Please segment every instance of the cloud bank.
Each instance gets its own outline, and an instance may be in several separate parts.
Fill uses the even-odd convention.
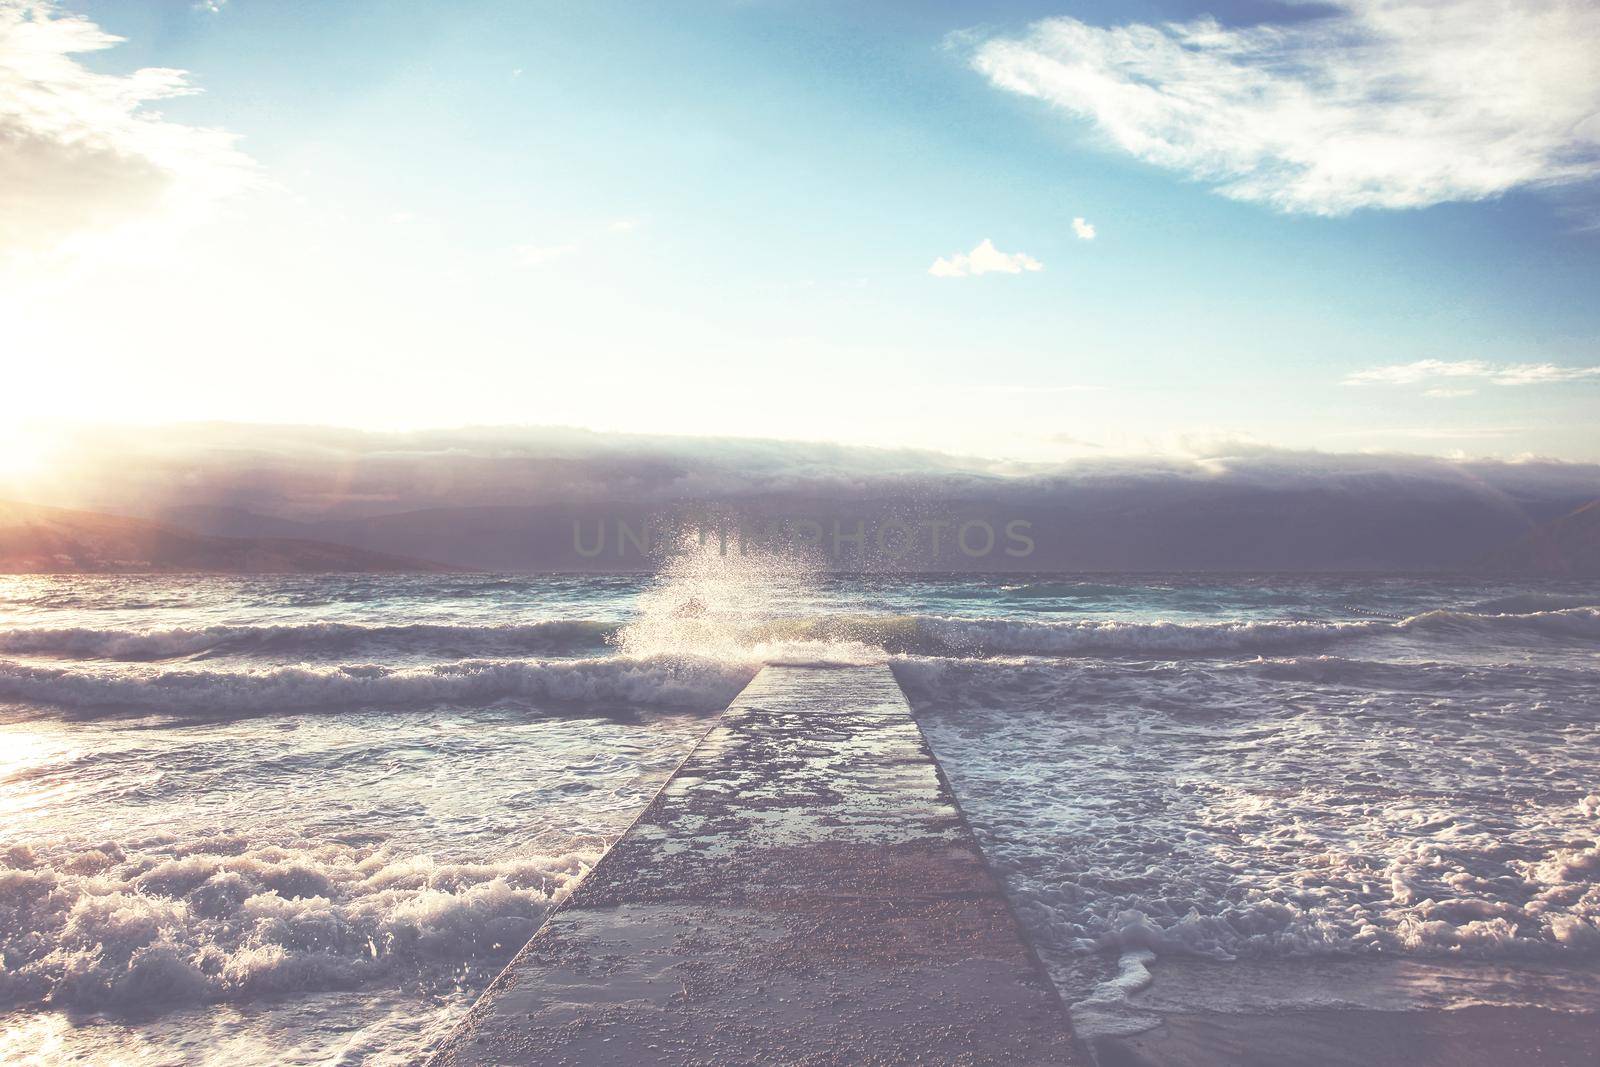
[[[185,427],[88,430],[68,444],[33,487],[6,490],[19,499],[152,517],[211,535],[305,538],[484,570],[582,569],[631,563],[609,556],[599,562],[574,557],[573,523],[594,534],[603,524],[695,509],[815,520],[825,527],[891,518],[1028,523],[1039,550],[1025,561],[988,559],[985,563],[1037,570],[1421,570],[1456,567],[1503,547],[1537,526],[1600,496],[1600,465],[1541,461],[1469,461],[1401,454],[1337,454],[1220,442],[1183,456],[1096,455],[1053,464],[1007,464],[926,452],[796,442],[609,434],[558,428],[482,428],[395,434],[299,427],[202,425]]]
[[[148,109],[151,103],[197,92],[184,71],[149,67],[124,75],[95,73],[73,57],[111,48],[122,40],[82,17],[61,13],[53,4],[28,0],[0,0],[0,257],[53,251],[76,235],[100,233],[134,221],[191,216],[256,181],[255,163],[237,149],[232,134],[173,122]]]
[[[817,442],[614,433],[559,427],[487,427],[393,432],[284,425],[198,423],[159,427],[93,427],[73,432],[56,442],[50,467],[39,472],[35,501],[73,506],[125,507],[143,500],[162,506],[196,503],[252,508],[287,517],[382,514],[416,508],[627,500],[655,503],[789,494],[855,500],[907,495],[1040,501],[1087,489],[1226,485],[1270,490],[1347,489],[1386,482],[1489,488],[1519,497],[1586,498],[1600,496],[1600,465],[1549,460],[1465,460],[1396,453],[1338,453],[1287,449],[1229,440],[1194,440],[1185,455],[1106,455],[1055,462],[1028,463],[982,459],[914,449],[887,449]]]
[[[1226,27],[1213,20],[1100,28],[1067,17],[1040,21],[1021,37],[995,37],[977,46],[971,63],[998,88],[1036,98],[1094,124],[1117,147],[1143,160],[1216,185],[1222,194],[1292,212],[1338,216],[1360,208],[1417,208],[1448,201],[1481,200],[1515,189],[1587,181],[1600,174],[1600,7],[1589,0],[1335,0],[1332,13],[1282,25]]]

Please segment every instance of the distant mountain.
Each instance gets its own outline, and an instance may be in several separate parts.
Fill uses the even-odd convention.
[[[1560,576],[1600,577],[1600,500],[1595,500],[1570,513],[1539,526],[1512,544],[1481,558],[1480,568],[1492,572]]]
[[[271,537],[223,537],[194,533],[160,523],[92,512],[0,501],[0,573],[325,573],[348,572],[437,572],[455,569],[443,564],[311,540]]]

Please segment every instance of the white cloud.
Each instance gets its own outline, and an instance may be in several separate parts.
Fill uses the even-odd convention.
[[[96,73],[73,57],[110,48],[122,41],[83,17],[59,13],[53,4],[26,0],[0,0],[0,258],[57,251],[70,240],[104,237],[127,224],[193,220],[220,199],[258,182],[255,164],[236,148],[232,134],[171,122],[144,107],[152,102],[197,92],[181,69],[145,68],[126,75]]]
[[[611,233],[630,233],[635,231],[643,225],[643,219],[629,216],[615,218],[608,223],[607,228]]]
[[[544,267],[577,251],[578,245],[567,244],[541,246],[531,245],[520,245],[512,250],[519,266],[530,268]]]
[[[929,274],[938,277],[963,277],[994,273],[1016,274],[1043,270],[1043,263],[1024,253],[1005,253],[998,250],[989,238],[985,238],[969,253],[958,253],[936,259],[928,270]]]
[[[225,6],[228,0],[198,0],[194,5],[195,9],[205,11],[213,14],[220,13]]]
[[[1600,366],[1580,367],[1563,367],[1546,363],[1542,364],[1519,364],[1500,366],[1489,377],[1496,385],[1519,385],[1574,381],[1600,378]]]
[[[1454,379],[1477,379],[1501,386],[1512,386],[1600,379],[1600,366],[1578,367],[1564,367],[1548,363],[1495,364],[1480,360],[1450,361],[1427,359],[1409,363],[1376,367],[1350,374],[1344,380],[1344,385],[1368,385],[1373,384],[1408,385],[1439,378]],[[1465,395],[1464,391],[1435,389],[1428,392],[1429,396]]]
[[[1461,388],[1440,387],[1424,390],[1423,396],[1439,399],[1460,398],[1475,395],[1478,391],[1473,388]]]
[[[1443,377],[1485,377],[1490,365],[1481,361],[1444,361],[1428,359],[1405,364],[1397,364],[1371,368],[1348,375],[1342,384],[1351,385],[1382,384],[1398,385],[1413,384],[1430,378]]]
[[[1096,229],[1094,225],[1088,222],[1082,217],[1075,217],[1072,221],[1072,227],[1078,239],[1085,240],[1094,240],[1096,236]]]
[[[995,38],[978,45],[971,61],[996,87],[1037,98],[1093,122],[1118,147],[1146,161],[1215,183],[1225,195],[1294,211],[1336,216],[1363,207],[1416,208],[1445,201],[1485,199],[1519,187],[1570,183],[1600,176],[1600,64],[1593,59],[1600,34],[1600,6],[1589,0],[1336,0],[1336,12],[1288,24],[1229,29],[1208,18],[1181,24],[1094,27],[1070,18],[1045,19],[1019,39]]]

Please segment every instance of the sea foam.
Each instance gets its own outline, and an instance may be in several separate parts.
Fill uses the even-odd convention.
[[[440,862],[427,855],[395,856],[381,850],[290,838],[273,844],[220,836],[187,840],[165,838],[56,847],[44,852],[16,846],[0,857],[0,1004],[119,1010],[401,982],[452,988],[468,971],[493,969],[526,941],[553,903],[560,901],[596,857],[590,853],[518,856],[473,863]]]

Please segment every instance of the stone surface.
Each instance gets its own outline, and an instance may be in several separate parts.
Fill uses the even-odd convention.
[[[720,718],[636,822],[502,973],[434,1058],[435,1064],[1058,1064],[1080,1062],[1065,1011],[991,875],[897,684],[886,667],[773,667],[765,668]]]

